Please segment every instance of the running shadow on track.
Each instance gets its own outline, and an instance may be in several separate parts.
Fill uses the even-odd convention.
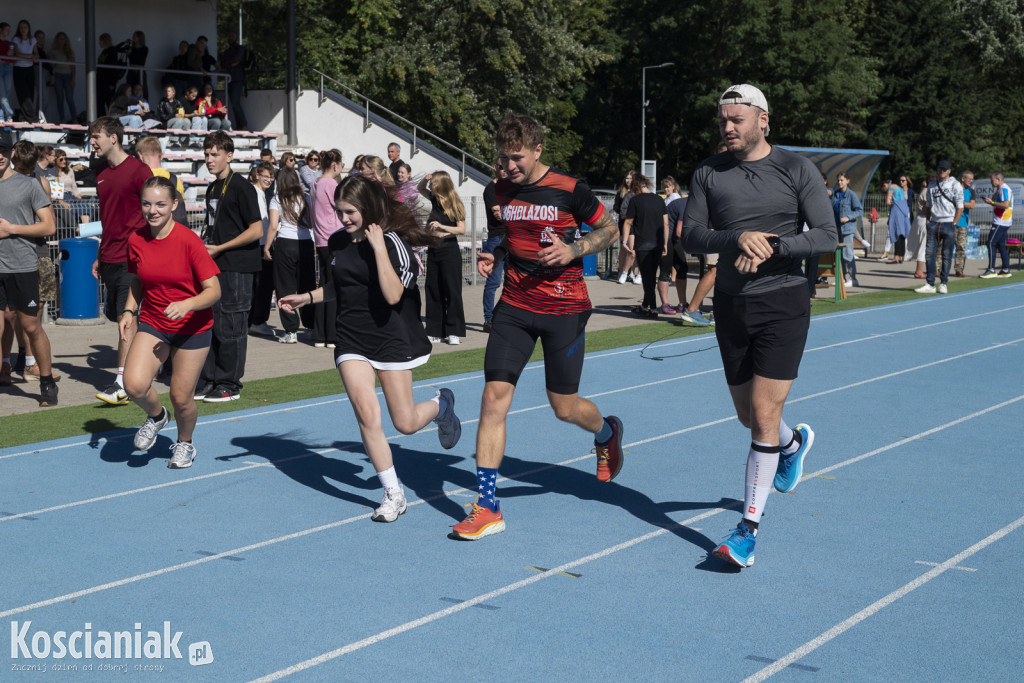
[[[237,437],[231,440],[231,444],[244,452],[216,457],[221,461],[254,455],[265,459],[278,470],[295,481],[314,490],[339,499],[374,508],[378,506],[378,502],[364,496],[339,488],[335,483],[348,487],[366,490],[379,490],[379,484],[376,474],[370,465],[368,477],[359,476],[368,468],[359,464],[315,452],[329,447],[312,445],[284,434]],[[365,454],[361,442],[337,442],[330,447],[343,451]]]
[[[680,525],[667,514],[671,512],[736,507],[743,502],[726,497],[713,502],[668,502],[656,503],[644,494],[615,482],[603,483],[598,481],[594,475],[572,467],[523,460],[506,455],[503,460],[500,475],[511,480],[524,483],[530,486],[499,485],[498,498],[504,498],[555,493],[574,496],[582,500],[591,500],[619,507],[635,517],[656,527],[665,528],[678,537],[710,553],[718,545],[702,533]]]
[[[463,465],[467,458],[436,451],[427,452],[399,447],[392,445],[392,451],[396,469],[403,484],[438,512],[458,522],[462,520],[468,512],[462,503],[445,494],[445,483],[468,489],[467,500],[474,500],[476,493],[475,463],[470,459],[470,465]]]
[[[114,464],[123,463],[130,467],[136,468],[148,466],[153,460],[169,460],[171,456],[170,449],[175,441],[164,435],[158,435],[155,444],[146,452],[136,451],[133,440],[136,429],[118,429],[108,419],[103,418],[86,421],[85,429],[91,436],[89,446],[94,449],[99,448],[101,460]],[[106,440],[100,447],[100,436]]]

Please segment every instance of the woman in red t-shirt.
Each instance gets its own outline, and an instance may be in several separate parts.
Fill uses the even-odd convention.
[[[206,115],[208,130],[212,131],[217,130],[231,130],[230,122],[227,117],[228,110],[221,100],[218,99],[214,91],[212,84],[206,83],[203,89],[203,95],[195,100],[194,104],[198,112]]]
[[[142,211],[148,226],[130,235],[128,243],[128,270],[134,274],[125,309],[119,316],[120,335],[125,341],[134,316],[139,316],[138,329],[126,358],[124,376],[125,392],[149,416],[134,438],[135,449],[146,452],[154,445],[158,431],[168,423],[170,416],[161,403],[152,384],[161,365],[171,356],[173,363],[170,397],[177,423],[178,441],[170,447],[173,453],[167,467],[174,469],[190,467],[197,453],[191,439],[197,418],[194,389],[210,347],[213,321],[212,305],[220,298],[219,271],[200,238],[188,228],[173,221],[173,212],[180,200],[173,184],[167,178],[153,177],[144,183],[141,195]]]

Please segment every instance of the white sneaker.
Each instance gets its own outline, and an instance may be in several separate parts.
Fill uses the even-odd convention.
[[[641,276],[638,272],[633,278],[632,280],[633,284],[640,285],[642,284],[642,278]]]
[[[948,293],[947,284],[943,283],[939,283],[937,290],[939,294],[946,294]]]
[[[624,284],[626,283],[628,274],[625,272],[621,272],[617,280],[618,284]]]
[[[849,279],[844,281],[844,287],[849,288],[853,286],[853,282],[852,279]]]
[[[459,337],[454,335],[449,335],[447,338],[447,343],[450,345],[458,345],[461,343]]]
[[[385,490],[383,498],[380,506],[376,508],[371,516],[372,520],[378,522],[393,522],[401,515],[407,511],[407,502],[402,488],[390,488]]]
[[[297,339],[297,333],[293,332],[287,332],[283,335],[277,340],[281,343],[290,344],[296,344],[298,340]]]
[[[441,339],[439,337],[429,336],[428,337],[428,342],[429,340],[432,344],[436,344],[441,343]]]
[[[927,283],[913,290],[918,293],[929,293],[927,294],[936,293],[937,289],[935,287]]]
[[[169,413],[166,409],[162,407],[162,416],[157,420],[148,417],[144,423],[137,432],[134,438],[134,445],[137,450],[146,452],[154,445],[159,431],[169,423]]]
[[[94,395],[103,402],[113,405],[124,405],[130,402],[129,398],[124,389],[115,383],[104,390]]]
[[[325,342],[315,342],[314,345],[315,348],[325,348],[326,345]]]
[[[192,444],[185,442],[179,441],[169,447],[172,452],[172,456],[168,463],[167,467],[171,469],[182,469],[191,467],[194,460],[197,454],[196,450]]]

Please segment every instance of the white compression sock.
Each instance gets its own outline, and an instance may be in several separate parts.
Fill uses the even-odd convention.
[[[401,487],[395,468],[392,465],[392,467],[384,471],[376,473],[382,485],[386,489],[396,489]]]
[[[766,500],[772,488],[779,460],[779,450],[777,446],[752,441],[747,461],[743,518],[758,524],[762,516]]]
[[[795,434],[794,430],[787,425],[784,419],[780,419],[779,438],[780,450],[788,454],[795,452],[800,445],[794,442]]]

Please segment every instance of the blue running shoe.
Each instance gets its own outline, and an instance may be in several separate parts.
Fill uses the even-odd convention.
[[[806,455],[812,447],[814,440],[814,433],[807,424],[798,424],[794,431],[799,432],[802,440],[801,446],[795,453],[788,455],[780,455],[777,471],[774,480],[774,488],[781,493],[789,493],[795,489],[803,474],[803,462]]]
[[[755,537],[754,532],[741,521],[728,538],[712,552],[716,557],[741,567],[751,567],[754,562]]]
[[[439,397],[443,398],[447,406],[447,410],[444,414],[440,414],[433,420],[438,426],[438,435],[441,446],[446,450],[454,447],[458,442],[461,436],[461,422],[455,413],[454,407],[455,403],[455,399],[452,391],[447,388],[442,388],[437,392]]]
[[[705,317],[699,309],[691,313],[690,311],[684,310],[680,313],[681,320],[700,326],[707,326],[713,324],[713,321]]]

